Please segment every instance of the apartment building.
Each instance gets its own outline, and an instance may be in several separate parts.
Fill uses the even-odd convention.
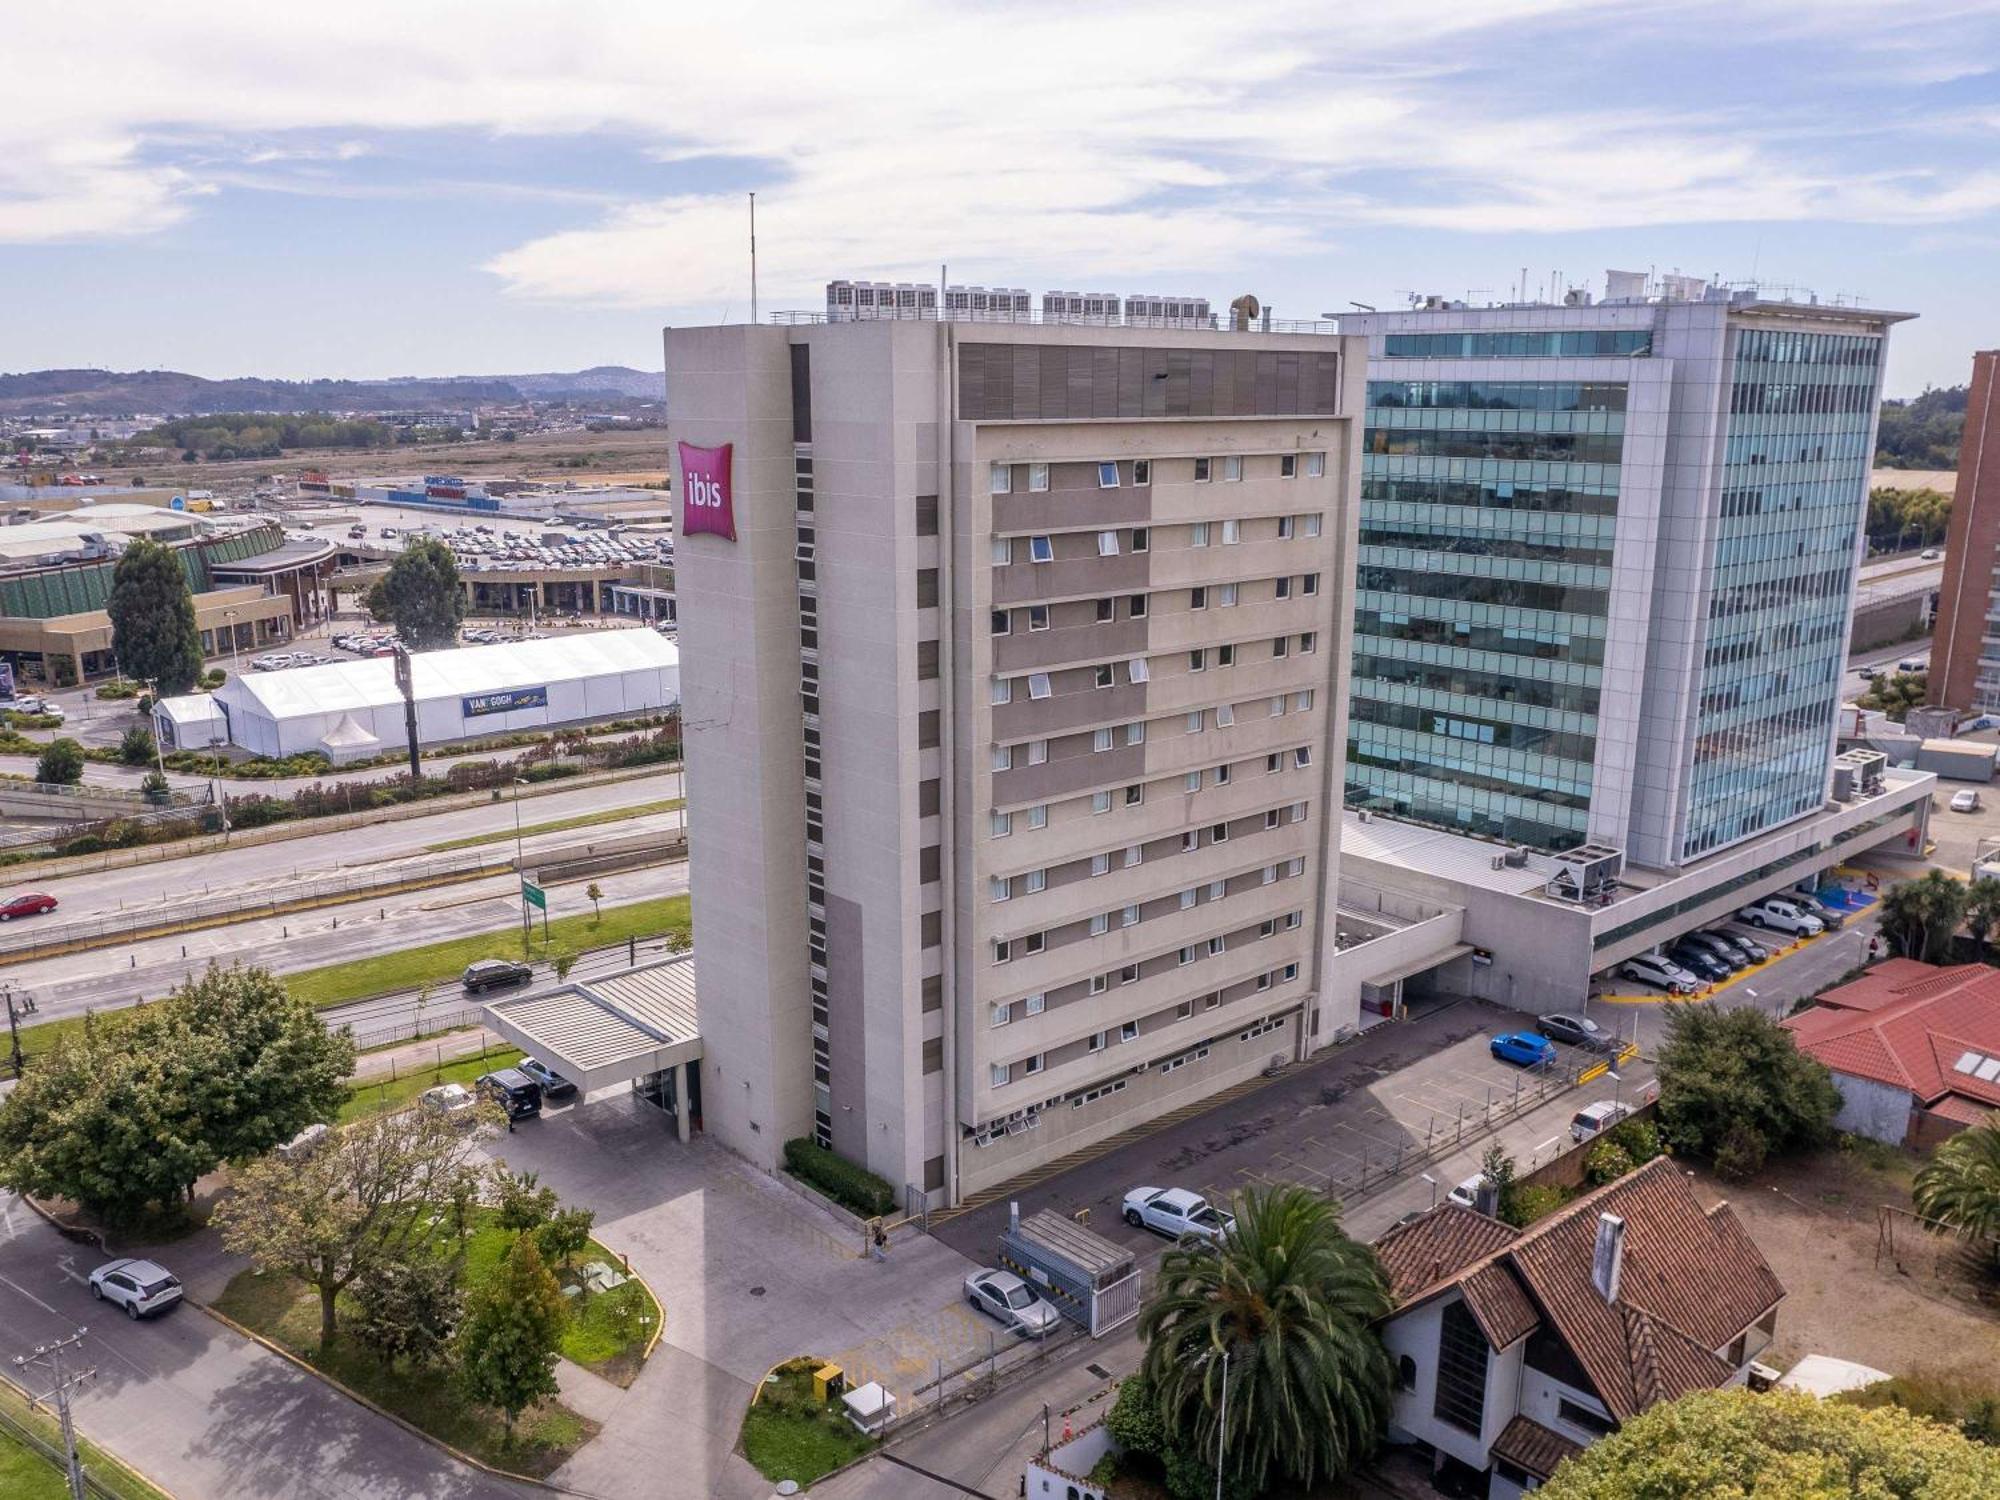
[[[933,1205],[949,1203],[1309,1051],[1355,1019],[1324,1012],[1318,997],[1332,950],[1363,365],[1360,343],[1325,332],[1219,332],[1206,317],[1072,325],[1021,314],[1006,321],[863,320],[667,330],[684,702],[704,1055],[704,1128],[766,1165],[791,1137],[813,1137]]]
[[[1983,713],[2000,709],[2000,378],[2000,349],[1974,353],[1929,676],[1931,702]]]
[[[1434,298],[1409,311],[1342,316],[1341,329],[1370,340],[1348,795],[1357,804],[1460,832],[1552,852],[1596,844],[1650,868],[1678,869],[1825,806],[1888,332],[1905,314],[1782,300],[1690,279],[1611,272],[1604,301],[1578,289],[1561,303],[1472,308]]]

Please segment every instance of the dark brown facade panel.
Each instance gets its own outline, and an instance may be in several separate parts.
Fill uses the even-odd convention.
[[[960,417],[969,420],[1068,420],[1185,417],[1338,415],[1340,378],[1338,354],[1275,350],[967,343],[960,347]]]

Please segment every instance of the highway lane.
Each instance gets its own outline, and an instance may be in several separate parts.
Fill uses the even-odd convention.
[[[220,892],[262,890],[276,881],[310,880],[423,852],[432,845],[481,834],[504,834],[505,838],[481,847],[504,853],[510,847],[515,814],[511,799],[350,829],[333,830],[275,843],[227,848],[154,861],[56,878],[35,875],[30,867],[0,873],[0,890],[42,889],[63,903],[54,920],[106,915]],[[520,820],[526,826],[682,796],[682,775],[676,770],[629,780],[526,797],[519,804]],[[663,826],[680,816],[677,812],[533,836],[524,842],[529,850],[545,850]]]

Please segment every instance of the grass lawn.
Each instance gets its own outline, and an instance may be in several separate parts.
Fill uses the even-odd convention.
[[[578,815],[563,819],[524,825],[519,831],[522,837],[586,827],[680,809],[685,805],[682,797],[661,800]],[[427,845],[427,852],[444,852],[512,840],[517,836],[512,827]]]
[[[633,1280],[607,1293],[587,1293],[568,1299],[573,1318],[564,1336],[560,1352],[566,1359],[627,1388],[641,1371],[646,1345],[662,1315],[657,1303],[640,1281]],[[490,1212],[481,1212],[481,1224],[467,1241],[465,1283],[470,1288],[492,1274],[511,1248],[516,1235],[494,1222]],[[618,1269],[620,1257],[593,1239],[575,1263],[579,1267],[601,1260]],[[558,1280],[566,1279],[558,1268]]]
[[[803,1487],[877,1445],[853,1427],[837,1403],[821,1404],[813,1395],[812,1372],[821,1362],[807,1358],[790,1361],[777,1371],[777,1381],[760,1387],[760,1394],[747,1411],[741,1430],[741,1447],[752,1465],[773,1482],[791,1478]]]
[[[455,1382],[437,1370],[403,1371],[387,1366],[364,1348],[338,1338],[323,1357],[318,1348],[319,1310],[317,1293],[303,1283],[280,1273],[239,1272],[214,1305],[227,1316],[287,1348],[318,1369],[445,1442],[494,1466],[537,1477],[548,1475],[594,1435],[598,1426],[558,1402],[547,1402],[523,1414],[510,1444],[501,1417],[464,1399]]]
[[[7,1429],[0,1429],[0,1495],[9,1500],[68,1500],[69,1492],[62,1470]],[[80,1445],[88,1477],[125,1500],[168,1500],[162,1492],[85,1440]],[[53,1417],[32,1411],[13,1388],[0,1383],[0,1412],[60,1448],[60,1432]]]
[[[526,957],[517,926],[285,975],[286,987],[319,1008],[435,983],[455,985],[466,965],[487,957]],[[684,894],[611,907],[599,918],[588,912],[550,919],[546,943],[538,920],[535,927],[535,953],[591,948],[625,942],[629,938],[646,938],[689,927],[689,898]]]
[[[446,1062],[442,1067],[421,1068],[394,1078],[378,1075],[356,1085],[354,1095],[342,1108],[335,1124],[342,1125],[388,1110],[398,1109],[411,1103],[421,1093],[437,1084],[457,1082],[470,1087],[483,1073],[514,1065],[523,1055],[519,1048],[497,1047],[487,1051]]]
[[[77,1015],[19,1027],[19,1036],[24,1057],[30,1063],[38,1055],[51,1049],[60,1038],[79,1035],[85,1024],[85,1016]],[[114,1027],[121,1024],[134,1013],[131,1009],[100,1011],[94,1015],[94,1024],[100,1027]],[[10,1076],[8,1038],[0,1034],[0,1077]],[[0,1021],[4,1021],[4,1012],[0,1012]]]

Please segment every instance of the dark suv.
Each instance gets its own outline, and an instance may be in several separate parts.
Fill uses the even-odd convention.
[[[499,1105],[511,1120],[539,1117],[542,1105],[542,1088],[537,1082],[516,1068],[507,1068],[483,1075],[476,1082],[477,1091],[483,1097]]]
[[[1734,971],[1732,965],[1707,946],[1681,939],[1665,949],[1668,958],[1706,981],[1713,983],[1728,979]]]
[[[477,994],[485,991],[529,982],[534,974],[528,964],[506,959],[488,959],[478,961],[468,966],[462,976],[463,989],[470,994]]]

